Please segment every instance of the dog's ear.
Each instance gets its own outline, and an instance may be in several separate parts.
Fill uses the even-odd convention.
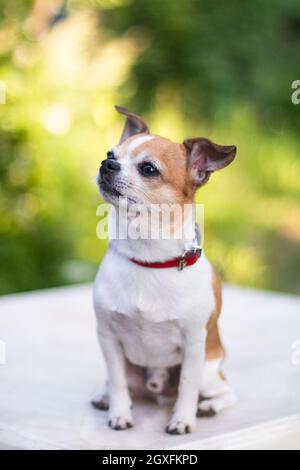
[[[205,138],[195,138],[191,139],[186,139],[183,143],[187,151],[188,163],[188,167],[195,187],[199,187],[207,182],[212,172],[219,170],[227,166],[234,160],[237,150],[235,146],[224,146],[218,145]]]
[[[115,105],[115,109],[119,112],[127,117],[123,131],[120,140],[119,144],[123,143],[125,140],[134,135],[142,133],[149,133],[149,129],[147,124],[145,122],[141,117],[130,112],[127,108],[120,106]]]

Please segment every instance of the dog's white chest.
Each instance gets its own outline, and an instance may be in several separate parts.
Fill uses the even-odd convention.
[[[125,355],[130,362],[138,365],[152,367],[170,367],[181,363],[183,358],[184,341],[182,325],[190,324],[195,331],[196,335],[200,336],[214,307],[214,302],[211,277],[211,267],[204,256],[194,265],[181,272],[175,269],[153,270],[138,266],[110,249],[99,270],[94,289],[94,303],[100,332],[105,316],[105,322],[109,322],[111,329],[122,345]]]
[[[173,320],[160,322],[152,322],[143,318],[139,313],[132,318],[122,314],[114,313],[111,320],[113,330],[120,341],[124,350],[125,355],[129,361],[137,365],[151,367],[171,367],[182,362],[182,335],[177,321]]]

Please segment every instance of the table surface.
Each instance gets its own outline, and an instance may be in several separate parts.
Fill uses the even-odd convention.
[[[101,391],[105,377],[105,367],[97,344],[90,286],[79,286],[0,297],[0,340],[6,345],[6,365],[0,365],[0,448],[41,449],[121,449],[202,448],[201,444],[217,438],[217,447],[222,448],[222,435],[233,432],[238,433],[249,427],[295,415],[300,412],[300,353],[296,350],[300,337],[300,297],[292,296],[226,286],[224,290],[224,307],[221,324],[222,333],[228,354],[225,370],[227,377],[234,386],[239,398],[238,405],[214,418],[197,420],[197,430],[193,434],[184,436],[170,436],[163,432],[171,409],[150,403],[135,402],[134,413],[135,427],[125,432],[118,432],[108,429],[106,424],[107,414],[93,409],[90,404],[90,399]]]

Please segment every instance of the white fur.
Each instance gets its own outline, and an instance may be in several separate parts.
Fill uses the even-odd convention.
[[[154,328],[156,322],[162,323],[173,321],[172,326],[177,325],[179,329],[181,322],[193,322],[200,323],[204,327],[214,307],[214,300],[212,286],[212,269],[203,252],[199,261],[180,272],[176,268],[158,269],[140,267],[127,258],[136,257],[140,259],[149,258],[142,254],[140,248],[148,241],[136,240],[133,244],[137,246],[135,251],[130,252],[130,246],[125,240],[115,241],[112,248],[109,249],[99,269],[96,279],[94,290],[94,297],[97,316],[109,311],[112,322],[117,313],[141,323],[135,327],[144,331],[147,326],[146,322],[153,323],[149,328]],[[165,241],[169,248],[166,259],[176,251],[172,245],[179,246],[178,241]],[[126,245],[127,249],[125,254],[119,252],[114,246]],[[156,261],[160,259],[158,245],[156,251],[157,256]],[[154,351],[152,349],[149,361],[151,363]],[[157,355],[161,356],[159,350]],[[177,254],[182,253],[181,249]],[[167,343],[167,338],[163,335]]]
[[[215,359],[217,360],[206,361],[204,368],[201,387],[200,388],[200,394],[203,398],[198,405],[198,410],[203,411],[213,411],[214,413],[218,413],[234,405],[237,400],[236,396],[228,382],[222,379],[220,375],[221,363],[222,365],[222,359]]]
[[[94,302],[98,325],[99,340],[107,363],[110,387],[110,406],[109,419],[112,427],[119,427],[123,428],[132,423],[131,406],[125,368],[125,357],[135,364],[150,367],[168,367],[181,363],[181,372],[178,395],[173,415],[168,427],[169,432],[189,432],[195,426],[195,417],[205,356],[206,324],[214,308],[214,298],[212,286],[212,269],[204,254],[197,263],[179,272],[176,268],[162,269],[144,268],[127,259],[138,255],[139,259],[147,259],[151,253],[156,261],[168,257],[170,252],[178,255],[183,252],[187,241],[170,240],[165,242],[158,240],[136,240],[132,243],[126,240],[115,240],[106,255],[99,269],[94,288]]]
[[[175,268],[158,269],[143,267],[132,262],[130,258],[146,261],[162,261],[182,255],[186,249],[190,249],[195,237],[195,226],[191,216],[183,223],[188,226],[183,238],[173,240],[137,239],[119,239],[111,241],[109,249],[99,269],[94,287],[94,303],[98,326],[99,341],[107,364],[109,384],[109,423],[113,429],[125,429],[132,425],[131,400],[129,393],[130,379],[128,372],[128,364],[159,370],[177,365],[181,365],[177,400],[167,430],[178,434],[189,432],[194,428],[197,408],[203,411],[212,409],[218,411],[234,401],[230,387],[219,376],[219,361],[205,362],[206,324],[215,307],[213,288],[213,274],[211,266],[203,253],[197,263],[180,271]],[[142,135],[116,148],[116,155],[122,152],[122,170],[116,179],[115,186],[124,196],[131,197],[134,201],[142,196],[142,203],[149,204],[149,194],[145,194],[141,177],[136,174],[136,161],[132,165],[132,152],[144,143],[156,138],[149,135]],[[127,216],[115,210],[111,215],[110,224],[115,223],[114,217],[121,227],[128,224]],[[208,398],[198,405],[199,393]],[[136,158],[144,158],[143,151]],[[139,186],[138,198],[135,190]],[[164,379],[159,378],[162,384]]]
[[[136,137],[128,144],[126,148],[126,152],[129,154],[139,147],[141,145],[144,143],[149,141],[155,138],[154,136],[150,135],[141,135],[143,136],[138,136]]]

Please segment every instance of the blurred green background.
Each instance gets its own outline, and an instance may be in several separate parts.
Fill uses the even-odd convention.
[[[291,83],[300,77],[300,0],[205,1],[201,0],[92,0],[63,2],[59,0],[0,0],[0,79],[6,88],[6,104],[0,104],[0,294],[92,280],[107,243],[96,239],[96,208],[100,200],[95,183],[98,167],[107,150],[118,141],[124,119],[113,110],[113,104],[126,105],[135,112],[142,113],[151,125],[151,130],[178,141],[194,136],[206,136],[221,144],[237,144],[239,157],[231,167],[213,176],[209,184],[199,192],[198,200],[206,205],[206,250],[226,281],[243,285],[300,293],[300,107],[291,103]]]

